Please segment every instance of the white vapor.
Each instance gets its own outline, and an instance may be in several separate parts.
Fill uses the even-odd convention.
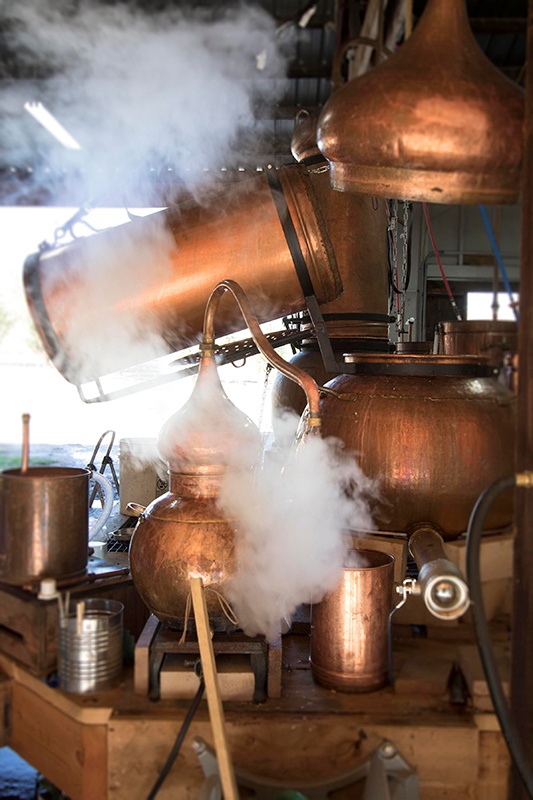
[[[206,10],[191,5],[147,12],[128,3],[107,4],[86,0],[78,6],[66,0],[17,0],[6,13],[11,22],[8,35],[9,46],[38,72],[46,71],[38,81],[22,80],[7,82],[0,95],[0,110],[4,118],[3,147],[24,158],[35,156],[35,138],[25,136],[18,119],[25,102],[41,101],[82,146],[88,193],[92,193],[111,181],[127,180],[130,169],[172,163],[176,179],[191,185],[205,177],[205,170],[219,168],[234,155],[236,133],[254,126],[254,102],[273,103],[276,98],[267,95],[274,83],[282,91],[286,66],[273,20],[261,7],[246,3]],[[41,154],[52,161],[58,146],[45,131],[38,140]]]
[[[344,561],[351,544],[346,534],[350,530],[370,530],[374,528],[370,503],[378,494],[377,483],[364,475],[354,455],[344,449],[340,440],[309,435],[297,448],[291,445],[299,418],[291,414],[275,427],[288,426],[284,444],[275,455],[266,459],[261,469],[252,474],[228,472],[223,481],[218,503],[228,518],[235,521],[237,564],[236,571],[225,593],[231,603],[244,630],[249,635],[263,634],[270,640],[278,634],[281,619],[288,619],[300,604],[320,601],[326,592],[334,589],[341,577]]]

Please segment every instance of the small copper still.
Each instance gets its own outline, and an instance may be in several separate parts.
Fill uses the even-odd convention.
[[[318,146],[330,163],[332,186],[336,189],[390,198],[450,204],[489,203],[517,203],[521,184],[520,173],[523,144],[524,95],[522,90],[503,75],[486,57],[471,32],[464,0],[429,0],[423,13],[411,36],[389,59],[335,91],[325,105],[318,121]]]
[[[309,411],[303,435],[308,431],[318,431],[320,425],[318,388],[311,377],[286,362],[275,352],[262,332],[243,290],[234,281],[223,281],[213,290],[206,307],[201,363],[197,381],[189,401],[165,423],[158,437],[158,450],[169,466],[169,491],[154,501],[141,513],[131,540],[130,563],[133,581],[144,602],[160,620],[177,629],[185,629],[191,577],[202,577],[211,627],[218,632],[234,629],[237,623],[224,601],[224,588],[235,567],[235,522],[224,517],[217,505],[220,483],[227,469],[249,470],[255,466],[261,449],[261,437],[254,423],[234,406],[224,393],[218,375],[214,358],[214,318],[220,299],[228,290],[236,300],[257,346],[273,366],[284,371],[302,386],[308,399]]]
[[[346,692],[369,692],[382,688],[388,682],[388,623],[391,610],[394,569],[394,558],[386,553],[362,549],[349,551],[348,556],[339,585],[334,591],[327,594],[321,602],[312,606],[310,661],[312,673],[316,681],[324,686]]]

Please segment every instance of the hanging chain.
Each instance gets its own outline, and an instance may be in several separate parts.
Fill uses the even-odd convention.
[[[264,413],[265,408],[268,385],[270,374],[273,368],[269,362],[266,362],[265,378],[264,378],[262,395],[259,416],[258,425],[260,432],[262,429],[262,425]]]
[[[403,230],[399,235],[402,240],[401,282],[399,286],[401,292],[400,296],[400,310],[398,322],[398,331],[402,338],[405,332],[405,306],[408,275],[408,259],[409,237],[409,201],[403,201]]]
[[[391,240],[392,281],[394,286],[398,285],[398,200],[391,200],[388,226]],[[400,301],[399,294],[395,293],[397,319],[400,311]]]

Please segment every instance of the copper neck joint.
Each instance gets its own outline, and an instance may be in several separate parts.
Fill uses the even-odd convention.
[[[279,356],[261,330],[257,317],[253,311],[245,293],[239,284],[232,280],[224,280],[217,285],[209,297],[206,307],[204,322],[203,341],[201,349],[204,356],[214,354],[214,323],[217,310],[220,300],[224,293],[228,291],[232,294],[250,331],[252,337],[258,349],[272,366],[299,385],[305,393],[309,409],[307,423],[309,427],[319,428],[321,424],[319,409],[319,403],[320,399],[318,385],[308,373],[289,363]]]

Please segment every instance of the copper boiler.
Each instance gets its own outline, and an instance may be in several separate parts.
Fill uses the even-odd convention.
[[[305,295],[314,293],[319,303],[331,301],[342,292],[333,245],[312,182],[305,168],[296,164],[265,172],[205,194],[200,198],[182,197],[177,205],[58,248],[27,257],[24,272],[26,295],[35,324],[49,357],[65,378],[78,385],[119,370],[196,344],[202,331],[204,309],[213,285],[226,278],[235,279],[252,299],[261,323],[305,309]],[[217,335],[224,335],[244,327],[234,307],[224,298],[217,321]],[[298,248],[303,263],[297,274],[293,253]],[[293,237],[289,247],[287,235]]]
[[[346,358],[356,373],[339,375],[326,384],[320,405],[323,435],[339,437],[355,454],[365,474],[380,481],[380,503],[375,512],[375,520],[381,530],[409,533],[422,522],[441,532],[443,539],[450,541],[466,531],[471,512],[480,493],[494,481],[513,473],[515,434],[515,395],[494,378],[491,366],[481,364],[476,356],[460,356],[355,354]],[[512,523],[512,498],[505,496],[493,508],[487,522],[491,529],[500,529]]]

